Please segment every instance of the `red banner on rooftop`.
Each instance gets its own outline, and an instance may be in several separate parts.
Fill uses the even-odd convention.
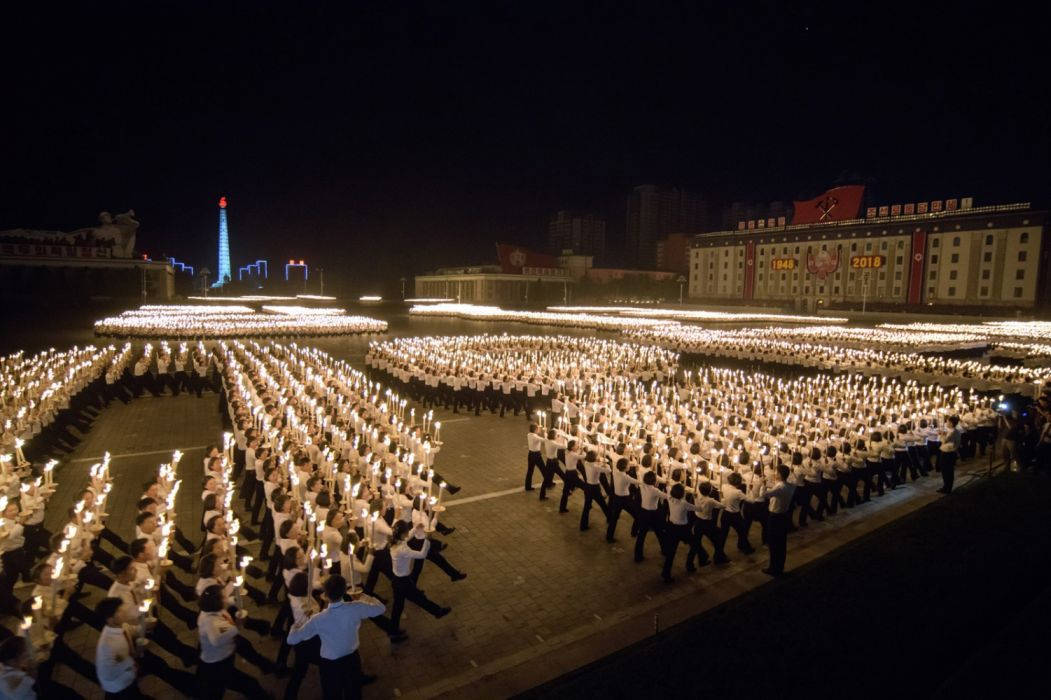
[[[831,221],[840,221],[858,218],[865,189],[862,185],[852,185],[832,188],[814,199],[794,202],[794,212],[792,224],[798,224],[819,223]]]
[[[522,267],[547,268],[554,268],[559,266],[555,256],[542,253],[537,253],[526,248],[519,246],[497,243],[497,249],[498,261],[504,273],[511,274],[522,274]]]

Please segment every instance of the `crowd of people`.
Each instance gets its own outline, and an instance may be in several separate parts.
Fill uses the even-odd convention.
[[[860,349],[816,342],[796,342],[762,337],[762,333],[749,329],[745,331],[712,330],[696,327],[679,326],[666,328],[635,330],[628,333],[633,340],[654,343],[681,353],[685,360],[699,362],[731,359],[755,364],[799,366],[823,370],[888,376],[977,390],[1024,394],[1030,397],[1039,396],[1051,378],[1051,369],[999,364],[916,353],[890,352],[874,348]]]
[[[907,481],[940,472],[944,494],[953,490],[956,457],[985,451],[996,435],[996,398],[965,390],[877,376],[821,374],[789,380],[761,373],[704,368],[675,384],[675,356],[639,346],[592,339],[514,336],[401,339],[372,345],[365,361],[371,370],[429,401],[450,405],[525,408],[540,421],[528,435],[526,489],[533,489],[533,474],[541,473],[540,498],[546,498],[557,474],[563,483],[559,512],[567,511],[569,497],[576,489],[584,493],[580,529],[589,529],[591,507],[598,506],[607,517],[607,538],[613,540],[620,514],[631,513],[636,560],[643,558],[647,533],[656,531],[665,556],[664,577],[669,581],[677,542],[688,543],[687,570],[707,561],[726,561],[723,544],[730,529],[737,531],[740,550],[751,551],[748,533],[752,521],[763,523],[763,540],[771,544],[770,574],[780,575],[784,561],[783,533],[881,495]],[[707,537],[713,549],[710,558],[701,542]]]
[[[502,416],[507,412],[529,415],[537,408],[547,404],[554,394],[571,388],[575,392],[597,383],[610,387],[653,382],[663,383],[673,378],[678,366],[677,353],[636,344],[578,336],[478,335],[397,339],[371,343],[365,358],[366,370],[427,407],[441,404],[458,412],[461,406],[478,414],[485,408]]]
[[[141,697],[137,679],[149,674],[183,695],[220,698],[227,688],[252,697],[270,695],[262,676],[288,676],[284,697],[297,698],[310,665],[318,666],[324,697],[355,696],[371,678],[358,651],[358,625],[368,619],[396,646],[408,642],[402,611],[409,602],[438,619],[452,611],[423,592],[419,581],[429,561],[454,583],[467,577],[449,558],[443,538],[453,535],[442,500],[460,490],[434,469],[443,444],[432,406],[528,416],[525,488],[548,500],[559,487],[559,513],[569,513],[579,492],[579,529],[591,530],[595,508],[603,513],[605,540],[615,542],[628,523],[635,561],[645,561],[650,532],[659,545],[662,580],[673,582],[682,545],[686,571],[729,562],[728,545],[748,555],[761,543],[769,547],[768,575],[784,573],[789,532],[938,473],[944,494],[952,493],[957,460],[985,454],[994,443],[1019,470],[1051,464],[1051,397],[1046,392],[1033,404],[922,381],[854,372],[796,377],[705,367],[683,372],[677,348],[583,337],[485,335],[400,339],[370,344],[364,373],[313,348],[258,342],[126,345],[2,357],[4,429],[0,479],[0,611],[16,628],[0,627],[0,688],[11,697],[80,697],[54,677],[59,664],[99,685],[109,697]],[[44,526],[45,507],[54,491],[55,463],[33,459],[45,450],[70,449],[67,429],[82,419],[80,410],[143,394],[184,391],[216,394],[227,433],[201,457],[199,532],[183,532],[175,513],[184,500],[178,452],[142,485],[132,529],[112,530],[106,508],[114,488],[108,456],[92,467],[63,527],[51,533]],[[99,631],[94,658],[86,658],[63,640],[83,624]],[[269,636],[283,640],[275,658],[262,654],[257,642]],[[418,417],[408,399],[424,404]]]
[[[151,674],[183,695],[220,698],[226,688],[251,696],[269,696],[259,681],[260,674],[290,675],[284,697],[295,698],[311,663],[319,666],[325,698],[352,695],[370,678],[360,671],[355,620],[371,619],[398,645],[409,639],[400,621],[407,601],[440,619],[451,611],[425,596],[417,583],[429,560],[454,582],[467,577],[446,558],[442,537],[456,530],[440,520],[443,496],[460,490],[433,470],[441,445],[430,415],[405,417],[403,401],[345,364],[308,349],[236,344],[202,347],[206,386],[219,392],[223,416],[231,430],[220,445],[207,448],[202,460],[201,535],[193,539],[176,525],[179,453],[143,486],[133,533],[116,534],[108,525],[105,503],[113,487],[107,458],[89,469],[89,483],[70,512],[70,521],[55,537],[41,528],[44,501],[51,492],[51,467],[31,481],[32,465],[24,464],[19,501],[0,503],[4,612],[23,622],[0,646],[0,676],[16,697],[79,697],[73,690],[52,679],[58,663],[99,684],[108,697],[139,697],[138,677]],[[63,642],[63,634],[85,623],[100,631],[94,660],[86,659]],[[110,369],[157,362],[166,350],[149,347],[112,353]],[[266,658],[257,649],[252,636],[271,635],[285,640],[276,658]],[[20,578],[34,586],[24,601],[14,596],[8,583]],[[91,609],[83,603],[86,585],[106,594]],[[248,675],[234,664],[238,655],[260,672]],[[271,620],[260,615],[269,604],[277,609]],[[197,631],[197,645],[185,642],[188,631]],[[4,460],[4,476],[16,468]]]
[[[337,313],[332,309],[320,309],[292,306],[275,306],[265,313],[258,313],[247,307],[223,305],[187,305],[144,307],[96,321],[94,327],[96,335],[126,338],[153,338],[200,339],[290,336],[307,335],[338,335],[385,332],[387,328],[387,322],[367,317]]]

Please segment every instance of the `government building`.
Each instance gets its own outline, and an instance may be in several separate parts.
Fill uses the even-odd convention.
[[[975,207],[969,198],[867,208],[864,218],[860,218],[860,198],[849,207],[849,218],[828,215],[849,198],[833,190],[810,202],[797,202],[794,217],[738,223],[738,229],[694,235],[690,248],[689,297],[696,301],[766,304],[811,311],[825,308],[922,309],[937,307],[961,311],[986,307],[1035,308],[1051,307],[1046,246],[1047,212],[1033,210],[1028,203]]]

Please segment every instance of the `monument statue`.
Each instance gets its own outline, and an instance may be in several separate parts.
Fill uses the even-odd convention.
[[[105,211],[99,214],[99,225],[69,232],[23,229],[16,229],[0,231],[0,242],[44,244],[78,246],[109,247],[113,257],[133,257],[137,231],[140,224],[135,218],[134,209],[115,216]]]

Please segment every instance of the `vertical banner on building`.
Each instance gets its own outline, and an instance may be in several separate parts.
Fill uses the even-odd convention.
[[[745,245],[745,262],[743,292],[743,299],[752,301],[754,293],[755,271],[755,241],[748,241]]]
[[[924,271],[926,255],[926,244],[927,232],[921,229],[916,229],[912,234],[911,262],[908,300],[908,304],[921,304],[924,279]]]

